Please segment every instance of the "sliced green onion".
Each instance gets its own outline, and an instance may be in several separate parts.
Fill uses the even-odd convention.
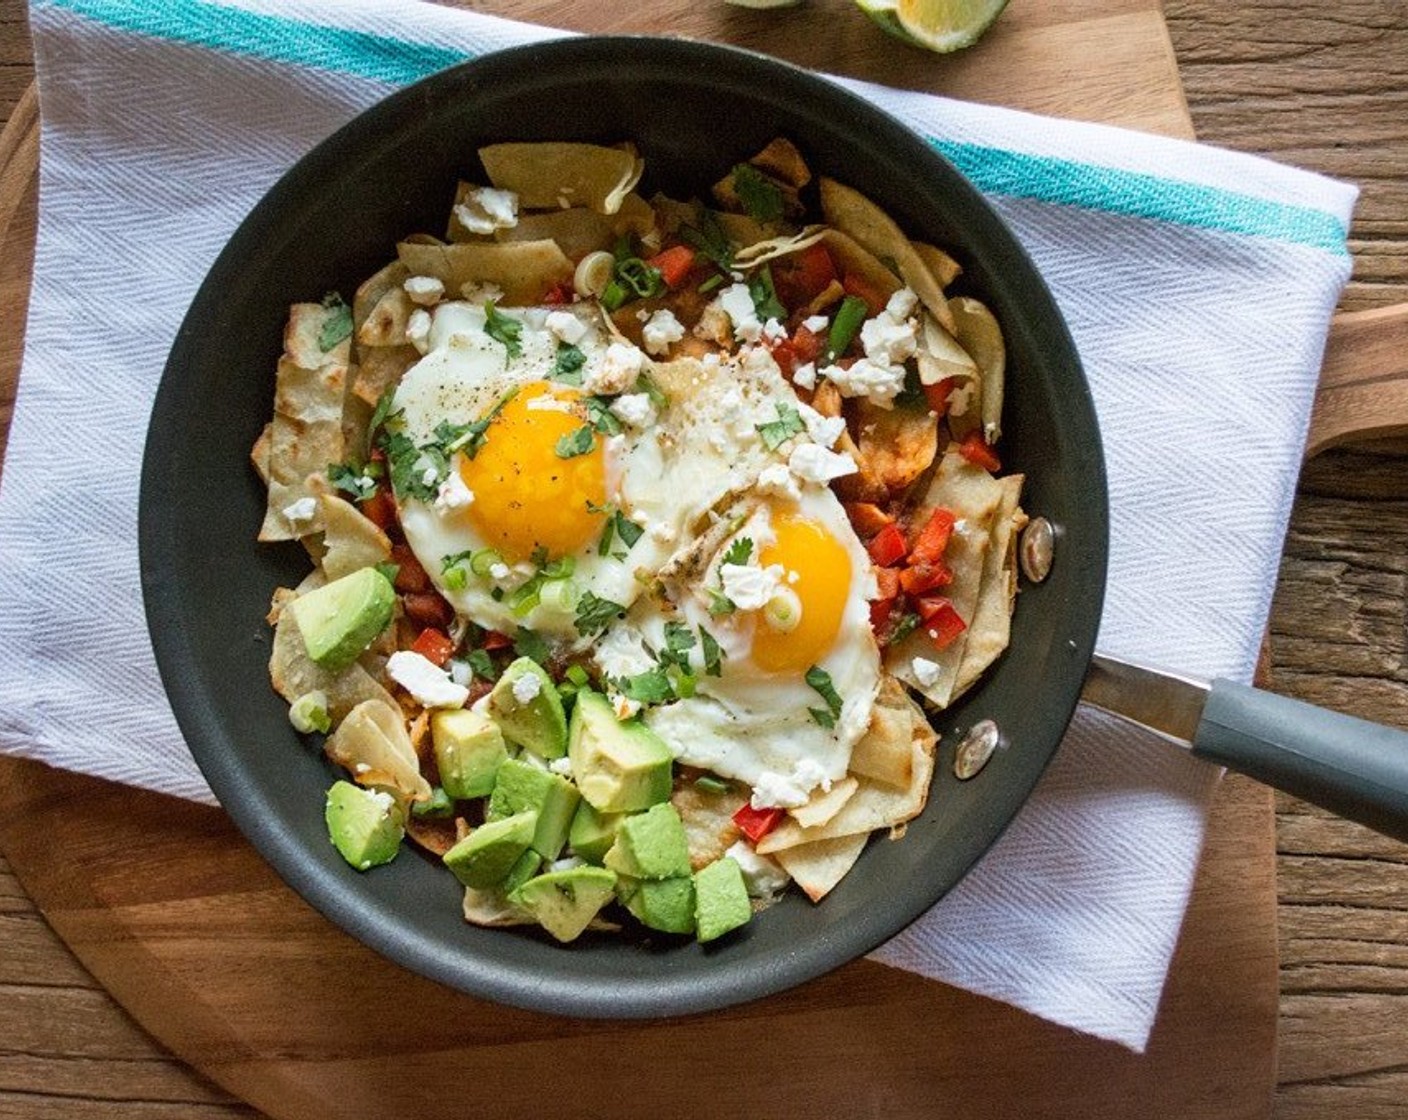
[[[544,610],[567,616],[573,616],[580,596],[580,590],[573,580],[565,578],[547,580],[539,589],[539,602]]]
[[[493,566],[502,562],[502,556],[495,550],[491,548],[483,548],[473,553],[470,559],[470,569],[477,577],[489,577]]]
[[[828,360],[833,360],[844,352],[858,334],[861,326],[868,314],[868,305],[859,297],[848,295],[843,300],[831,325],[828,336],[827,353]]]
[[[802,609],[800,598],[791,588],[781,587],[769,599],[763,609],[764,621],[770,629],[778,633],[790,633],[796,630],[801,621]]]
[[[723,794],[728,792],[730,788],[729,784],[725,781],[711,775],[704,774],[697,777],[693,784],[702,791],[713,794]]]
[[[442,583],[446,589],[456,591],[465,589],[467,582],[467,573],[463,567],[456,565],[445,570],[442,576]]]
[[[609,251],[598,250],[586,254],[577,265],[574,271],[573,283],[574,291],[581,297],[601,296],[613,279],[615,266],[615,258]]]
[[[628,300],[628,289],[618,281],[614,279],[606,285],[600,296],[600,302],[609,313],[618,309]]]
[[[578,687],[582,687],[588,684],[590,680],[589,674],[581,665],[575,664],[568,667],[565,674],[566,678]]]
[[[291,705],[289,711],[289,719],[295,730],[303,734],[317,732],[326,734],[330,729],[331,723],[326,692],[315,690],[299,696]]]

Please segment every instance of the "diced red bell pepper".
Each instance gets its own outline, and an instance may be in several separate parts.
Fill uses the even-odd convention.
[[[941,507],[934,509],[909,552],[908,561],[911,565],[935,564],[941,561],[948,546],[956,519],[955,513],[945,508]]]
[[[921,620],[921,628],[936,648],[941,651],[951,644],[967,627],[950,600],[940,596],[920,598],[915,604]]]
[[[974,430],[961,442],[958,450],[962,456],[970,462],[992,473],[996,473],[1002,467],[999,458],[984,438],[980,430]]]
[[[791,341],[793,349],[797,357],[802,363],[813,362],[820,356],[822,348],[822,340],[819,335],[811,331],[805,325],[799,325],[793,335]]]
[[[806,306],[836,278],[835,264],[825,245],[818,242],[802,250],[773,260],[771,266],[774,288],[779,300],[790,310],[795,310]]]
[[[497,631],[488,631],[480,644],[483,649],[490,651],[510,647],[513,643],[509,636]]]
[[[855,296],[861,299],[866,303],[870,316],[878,315],[888,303],[888,297],[857,273],[847,273],[842,280],[842,287],[847,294]]]
[[[889,627],[890,618],[897,600],[898,599],[894,597],[872,600],[869,604],[869,619],[872,632],[878,639]]]
[[[455,643],[443,632],[431,626],[421,631],[410,647],[413,651],[420,654],[442,668],[455,651]]]
[[[392,545],[390,561],[398,567],[394,583],[396,590],[401,592],[420,593],[429,591],[432,585],[428,575],[409,546],[403,542],[398,542]]]
[[[541,301],[543,305],[555,306],[571,302],[575,293],[571,285],[566,283],[558,283],[549,288],[544,294]]]
[[[899,576],[902,589],[911,596],[916,597],[938,587],[946,586],[954,580],[953,571],[940,560],[935,562],[909,566],[900,571]]]
[[[885,629],[901,590],[900,578],[901,574],[898,569],[882,567],[873,569],[877,585],[877,597],[870,602],[869,612],[872,629],[877,635]]]
[[[424,592],[411,592],[403,594],[402,599],[407,618],[416,626],[422,628],[436,628],[444,631],[448,629],[454,618],[454,611],[448,602],[434,590]]]
[[[645,262],[660,273],[663,281],[670,290],[678,289],[685,281],[697,262],[695,250],[686,245],[677,245],[662,251]]]
[[[370,496],[359,504],[360,512],[385,532],[397,524],[398,517],[395,503],[389,491],[383,487],[378,487]]]
[[[867,550],[872,562],[881,567],[889,567],[899,562],[907,553],[908,547],[904,534],[897,523],[892,522],[873,537],[867,546]]]
[[[948,399],[957,381],[957,377],[948,377],[941,380],[931,385],[924,385],[924,392],[928,403],[931,410],[940,416],[946,415],[948,405]]]
[[[746,803],[733,814],[733,821],[748,840],[755,844],[780,824],[786,814],[786,810],[779,808],[756,809]]]

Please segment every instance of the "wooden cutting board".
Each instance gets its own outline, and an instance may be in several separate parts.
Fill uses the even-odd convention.
[[[1252,1117],[1270,1114],[1277,1004],[1272,805],[1269,792],[1236,778],[1225,782],[1215,805],[1204,859],[1150,1049],[1143,1057],[1059,1028],[997,1003],[865,961],[758,1004],[672,1022],[606,1023],[561,1020],[493,1006],[453,993],[385,962],[329,925],[282,884],[218,811],[32,764],[0,761],[0,846],[55,930],[120,1003],[171,1050],[274,1118],[520,1116],[707,1117],[743,1108],[763,1117],[859,1115]],[[710,0],[633,5],[480,0],[476,9],[584,31],[676,33],[752,47],[816,69],[1038,111],[1188,137],[1192,132],[1161,13],[1154,0],[1016,0],[988,38],[965,55],[944,59],[899,46],[875,29],[845,0],[823,0],[777,12],[749,12]],[[34,223],[36,131],[33,99],[25,99],[0,142],[0,397],[13,397]]]

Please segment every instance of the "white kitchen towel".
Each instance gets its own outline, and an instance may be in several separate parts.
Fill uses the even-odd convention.
[[[0,498],[0,745],[5,751],[191,799],[212,799],[178,732],[158,680],[143,621],[135,540],[140,463],[149,408],[175,329],[209,265],[247,210],[297,157],[360,110],[403,84],[461,60],[556,32],[405,0],[38,0],[30,7],[43,119],[39,233],[23,370]],[[1113,513],[1109,592],[1099,642],[1106,653],[1249,681],[1264,627],[1330,313],[1351,267],[1345,237],[1355,189],[1253,157],[1106,127],[1072,123],[845,81],[928,137],[988,195],[1047,276],[1078,343],[1104,428]],[[1137,1050],[1146,1045],[1193,878],[1216,771],[1083,710],[1034,797],[972,875],[876,958],[1004,1001]]]

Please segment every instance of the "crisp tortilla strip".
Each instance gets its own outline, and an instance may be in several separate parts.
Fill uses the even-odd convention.
[[[723,856],[729,847],[742,835],[731,816],[748,800],[740,790],[732,784],[726,792],[711,793],[698,787],[693,781],[678,781],[670,799],[677,810],[684,825],[692,869],[697,870]]]
[[[323,514],[325,552],[321,563],[327,580],[332,581],[365,567],[389,561],[391,553],[390,541],[378,526],[360,513],[354,505],[332,494],[324,494],[320,500]]]
[[[334,362],[312,369],[300,366],[285,357],[279,362],[276,379],[274,413],[269,442],[268,503],[258,539],[262,541],[290,540],[322,529],[320,513],[294,526],[284,512],[290,505],[307,497],[318,497],[318,485],[329,463],[341,462],[347,457],[343,423],[347,365]]]
[[[422,357],[413,345],[362,348],[352,385],[352,393],[370,409],[374,408],[386,390],[398,384],[406,371]]]
[[[404,345],[406,341],[406,328],[411,313],[415,307],[403,287],[395,286],[385,291],[368,312],[365,318],[356,329],[356,339],[359,345],[375,347]]]
[[[913,755],[911,744],[916,719],[925,719],[901,683],[886,673],[883,677],[867,732],[854,746],[848,768],[852,774],[901,789],[909,787],[913,774]]]
[[[354,332],[359,331],[371,312],[387,291],[401,287],[410,275],[410,271],[397,259],[389,263],[368,278],[358,287],[353,300],[353,316]]]
[[[938,426],[926,405],[911,407],[900,405],[883,409],[864,398],[857,398],[851,405],[859,434],[858,445],[863,472],[872,476],[891,493],[900,493],[932,466],[938,449]]]
[[[967,353],[955,338],[931,316],[926,313],[922,316],[919,343],[916,354],[916,360],[921,383],[925,385],[931,385],[948,378],[960,378],[975,382],[979,376],[979,368],[972,356]]]
[[[932,244],[915,241],[913,247],[932,275],[940,288],[946,288],[955,281],[962,272],[962,267],[952,256]]]
[[[754,268],[773,260],[802,250],[825,239],[827,230],[820,226],[808,226],[796,234],[774,237],[748,244],[734,255],[735,264],[742,270]]]
[[[264,425],[259,436],[252,447],[250,454],[251,462],[263,483],[267,486],[269,481],[270,471],[269,461],[271,452],[273,424],[271,420]]]
[[[547,240],[555,242],[568,257],[576,261],[591,251],[611,249],[616,236],[613,218],[586,207],[574,207],[568,209],[525,214],[514,227],[495,231],[494,240],[501,242]]]
[[[868,841],[868,833],[860,833],[799,845],[776,853],[774,858],[797,883],[812,902],[818,902],[836,886],[852,868]]]
[[[315,303],[297,303],[290,306],[290,314],[284,330],[284,358],[304,368],[314,369],[329,363],[344,364],[350,359],[350,340],[344,339],[328,350],[321,348],[323,329],[337,310]]]
[[[949,451],[941,459],[915,523],[923,524],[932,510],[941,507],[951,510],[958,518],[944,559],[955,577],[946,590],[947,596],[968,628],[940,652],[935,650],[922,626],[885,651],[884,668],[941,708],[949,704],[978,603],[986,557],[992,535],[992,526],[1003,496],[1003,487],[983,469],[970,463],[957,451]],[[911,665],[917,656],[938,664],[938,677],[932,684],[921,684]]]
[[[836,815],[857,791],[858,783],[854,777],[848,777],[833,783],[829,791],[817,793],[804,805],[790,811],[791,818],[804,828],[815,828],[824,825]]]
[[[903,286],[901,280],[876,256],[847,233],[834,228],[827,228],[823,240],[836,265],[838,275],[857,275],[873,290],[887,298]]]
[[[554,209],[585,206],[604,214],[615,214],[640,178],[644,165],[633,146],[606,147],[592,144],[564,142],[500,143],[479,149],[479,157],[493,186],[515,192],[523,209]]]
[[[511,242],[433,244],[405,241],[398,244],[398,257],[413,274],[439,278],[450,293],[460,293],[467,284],[494,284],[503,291],[502,304],[513,306],[528,306],[538,304],[548,291],[559,284],[570,282],[574,271],[573,263],[556,243],[550,240]]]
[[[911,726],[910,750],[912,771],[909,784],[902,789],[860,778],[856,790],[835,815],[818,828],[804,828],[794,820],[787,820],[762,838],[755,847],[760,854],[772,855],[782,861],[782,853],[801,845],[860,834],[867,835],[878,828],[893,828],[911,820],[921,812],[926,804],[933,773],[937,736],[922,717]]]
[[[419,761],[406,729],[404,717],[398,705],[375,699],[360,702],[341,721],[325,743],[325,752],[329,758],[349,771],[355,781],[364,786],[388,787],[403,798],[411,800],[428,800],[432,795],[431,787],[419,771]]]
[[[466,921],[479,926],[490,927],[502,927],[532,924],[536,921],[528,911],[509,902],[502,893],[492,890],[484,890],[465,887],[463,910]]]
[[[989,309],[978,300],[967,297],[957,297],[949,302],[956,322],[956,340],[976,362],[981,378],[981,421],[986,442],[994,445],[1000,437],[1005,375],[1005,345],[1000,325]]]
[[[942,290],[924,261],[898,226],[883,210],[860,192],[827,177],[819,179],[821,207],[827,222],[852,238],[880,260],[892,260],[900,276],[939,323],[951,332],[953,328],[952,316]]]
[[[801,153],[790,140],[780,137],[770,142],[767,146],[748,160],[751,164],[775,179],[787,184],[796,190],[803,188],[811,181],[812,175]]]
[[[276,623],[269,668],[272,686],[290,704],[308,692],[321,691],[327,696],[329,713],[335,727],[360,703],[373,699],[394,706],[392,695],[363,667],[356,663],[334,673],[319,666],[308,657],[303,638],[291,612],[280,610]],[[284,604],[276,601],[276,607]]]
[[[978,604],[968,630],[968,639],[957,673],[951,702],[968,689],[1006,648],[1009,642],[1011,617],[1016,585],[1016,546],[1018,535],[1027,518],[1019,504],[1024,475],[1009,475],[998,480],[1003,494],[992,525],[992,537],[987,553]]]
[[[780,223],[763,223],[746,214],[727,211],[716,211],[715,216],[719,226],[724,232],[731,244],[735,246],[747,246],[777,240],[780,236]]]

